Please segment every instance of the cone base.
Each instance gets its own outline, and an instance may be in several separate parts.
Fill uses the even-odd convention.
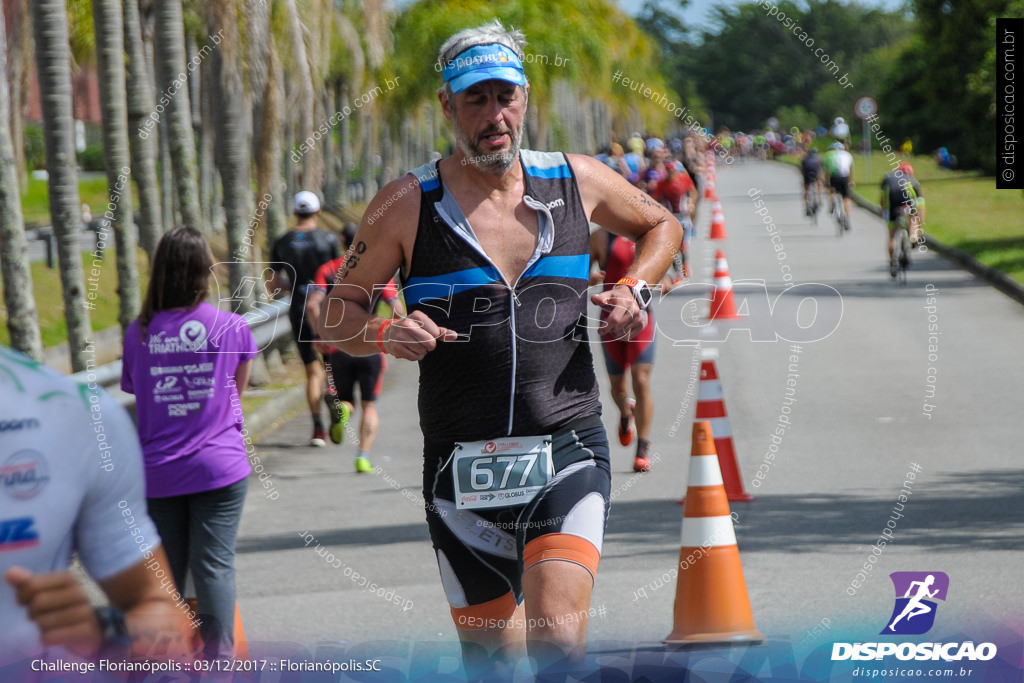
[[[727,492],[727,498],[729,502],[751,502],[754,500],[753,496],[745,492]]]
[[[758,630],[750,630],[722,633],[700,633],[687,635],[682,633],[673,632],[662,641],[665,645],[674,645],[679,646],[721,643],[744,643],[755,644],[764,641],[764,636]]]

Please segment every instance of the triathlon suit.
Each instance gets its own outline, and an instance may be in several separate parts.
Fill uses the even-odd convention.
[[[849,187],[850,175],[853,165],[853,158],[851,154],[844,150],[831,150],[825,157],[824,162],[829,173],[829,180],[830,186],[844,198],[849,197]]]
[[[589,226],[572,169],[563,154],[522,150],[519,155],[525,178],[524,203],[538,214],[538,244],[523,272],[511,286],[483,250],[458,203],[444,185],[437,161],[412,170],[422,189],[418,228],[408,274],[403,277],[403,293],[409,312],[419,311],[459,335],[459,340],[440,343],[420,361],[419,415],[424,439],[424,494],[427,520],[444,587],[457,627],[467,629],[491,627],[510,617],[523,599],[521,574],[533,565],[546,560],[568,560],[596,574],[607,517],[610,483],[609,445],[600,417],[599,391],[586,331],[589,258]],[[521,483],[519,464],[501,465],[499,453],[533,437],[549,436],[552,468],[549,481],[528,502],[488,508],[483,502],[495,493],[458,494],[455,483],[467,471],[474,472],[473,487],[485,469],[510,485]],[[496,451],[497,457],[475,455]],[[513,500],[499,490],[500,500]]]
[[[816,154],[807,154],[801,162],[801,171],[805,188],[816,182],[822,171],[822,167],[820,155]]]
[[[385,354],[381,353],[368,356],[353,357],[334,347],[330,347],[328,354],[328,365],[337,398],[351,404],[355,403],[355,387],[358,383],[361,401],[375,401],[380,393],[384,374],[387,368]],[[345,255],[325,263],[318,269],[314,278],[314,287],[326,293],[335,282],[345,260]],[[383,300],[390,302],[398,298],[397,287],[392,279],[383,290]],[[377,297],[373,295],[369,309],[374,310]]]
[[[902,206],[917,207],[919,200],[923,202],[921,187],[916,178],[904,174],[902,180],[894,171],[884,175],[881,185],[883,196],[888,198],[884,207],[884,219],[889,223],[896,223],[898,216],[894,210]]]
[[[334,234],[326,230],[317,228],[310,231],[291,230],[275,242],[271,251],[271,268],[277,272],[287,270],[292,286],[289,314],[293,337],[297,344],[304,366],[318,361],[319,357],[313,346],[315,335],[305,313],[306,296],[308,288],[314,281],[315,275],[320,266],[326,262],[341,256],[339,241]]]
[[[646,310],[648,317],[648,322],[638,336],[629,340],[621,339],[612,339],[601,333],[601,346],[605,359],[609,376],[623,375],[632,365],[653,364],[655,353],[655,327],[653,309],[649,306]],[[605,267],[605,291],[611,289],[620,279],[626,275],[635,258],[635,243],[625,238],[608,233],[607,260]],[[602,311],[601,320],[605,321],[608,315],[608,311]]]
[[[77,553],[89,575],[97,581],[108,579],[150,558],[162,542],[147,513],[142,454],[131,418],[112,397],[94,384],[80,384],[50,368],[5,347],[0,347],[0,577],[15,564],[36,573],[66,570],[70,567],[72,552]],[[0,666],[43,652],[38,629],[18,603],[13,589],[5,583],[0,584]],[[54,656],[67,659],[61,648],[53,649]]]

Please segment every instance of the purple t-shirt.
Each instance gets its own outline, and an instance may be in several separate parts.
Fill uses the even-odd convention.
[[[248,324],[238,315],[220,310],[205,302],[190,310],[177,309],[157,312],[147,329],[145,344],[140,337],[141,332],[138,320],[130,324],[125,337],[121,386],[124,391],[135,394],[139,435],[145,460],[147,497],[160,498],[209,491],[233,484],[245,478],[251,471],[242,434],[243,414],[234,378],[238,365],[256,356],[257,348]]]

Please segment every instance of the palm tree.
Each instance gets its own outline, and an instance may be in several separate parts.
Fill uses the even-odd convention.
[[[4,300],[7,310],[7,323],[12,348],[19,350],[39,361],[43,361],[43,354],[28,257],[26,240],[20,203],[20,195],[16,161],[8,122],[10,118],[10,99],[7,78],[7,59],[6,30],[3,13],[0,11],[0,269],[3,278]]]
[[[85,371],[87,350],[91,328],[86,295],[81,256],[78,247],[78,234],[81,226],[72,111],[69,36],[65,0],[34,0],[30,3],[36,51],[37,75],[43,112],[48,176],[48,184],[51,220],[57,239],[71,367],[74,372]]]
[[[160,93],[157,98],[156,111],[166,118],[166,128],[178,204],[184,222],[202,229],[206,229],[199,207],[199,198],[197,182],[195,176],[195,147],[188,87],[182,80],[183,75],[187,78],[187,69],[183,17],[181,0],[154,0],[154,47],[157,79],[156,83]]]
[[[92,0],[93,15],[102,119],[104,156],[108,183],[108,198],[114,209],[105,213],[101,223],[101,230],[109,230],[112,216],[115,241],[120,305],[119,322],[124,333],[139,310],[140,299],[136,257],[136,242],[130,185],[131,177],[126,94],[122,8],[120,0]]]
[[[10,99],[10,133],[16,165],[16,171],[21,189],[25,189],[27,182],[27,174],[24,139],[23,110],[27,99],[32,60],[32,43],[31,28],[26,0],[14,0],[8,4],[4,3],[11,14],[10,40],[6,54],[7,64],[6,73]]]
[[[163,230],[159,186],[156,166],[158,131],[145,129],[144,124],[155,112],[152,84],[149,74],[142,35],[139,11],[136,0],[125,0],[123,16],[127,75],[126,84],[128,115],[128,133],[131,146],[132,168],[139,198],[141,218],[139,227],[140,243],[151,259]]]
[[[215,117],[215,152],[217,167],[221,177],[229,254],[229,284],[236,312],[243,312],[248,306],[251,294],[244,291],[243,286],[250,269],[243,240],[249,223],[251,189],[248,126],[250,114],[248,97],[244,87],[241,56],[244,47],[240,33],[241,0],[212,0],[208,5],[208,25],[211,31],[220,30],[222,38],[219,48],[210,55],[211,77],[218,104]]]

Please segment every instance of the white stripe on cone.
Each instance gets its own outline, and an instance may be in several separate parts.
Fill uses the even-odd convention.
[[[723,417],[719,418],[702,418],[699,420],[710,422],[714,439],[727,438],[731,438],[732,436],[730,422],[728,417]]]
[[[681,546],[685,548],[737,546],[737,543],[731,517],[727,515],[714,517],[683,517]]]
[[[724,400],[724,394],[720,380],[701,380],[698,389],[698,401],[713,400]],[[718,436],[717,429],[713,433]]]
[[[717,455],[692,455],[690,461],[690,465],[687,483],[688,487],[697,486],[709,486],[724,485],[717,457]]]

